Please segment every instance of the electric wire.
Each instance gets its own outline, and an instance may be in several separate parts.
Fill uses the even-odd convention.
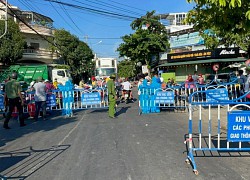
[[[86,0],[84,0],[91,3],[98,4],[102,6],[114,9],[125,12],[130,13],[136,15],[142,16],[142,14],[129,10],[113,5],[106,2],[105,3],[100,1]],[[83,3],[77,0],[72,0],[81,4],[86,4],[84,3]]]
[[[64,5],[59,5],[63,8],[62,9],[70,20],[79,31],[80,33],[85,34],[83,33],[82,33],[81,29],[80,29],[71,17],[70,15],[65,8]]]
[[[106,11],[90,8],[82,6],[72,4],[63,2],[59,2],[55,0],[43,0],[46,1],[53,2],[55,3],[62,4],[66,6],[72,7],[78,9],[79,9],[90,12],[102,15],[109,16],[115,18],[126,20],[130,21],[136,19],[137,17],[130,16],[122,14],[120,14],[113,12]]]
[[[52,7],[60,17],[60,19],[61,17],[63,21],[70,27],[75,31],[76,31],[73,26],[70,26],[72,25],[65,20],[65,19],[59,12],[51,2],[48,3],[50,3]]]
[[[11,12],[15,17],[16,18],[21,22],[23,23],[29,28],[33,31],[43,39],[49,43],[53,45],[59,49],[60,50],[61,48],[54,42],[49,40],[46,36],[42,35],[38,32],[31,26],[27,23],[21,18],[17,15],[19,14],[14,13],[16,12],[14,11],[8,6],[8,8]],[[3,4],[2,0],[1,3]]]
[[[30,4],[26,1],[22,0],[19,0],[19,2],[23,4],[23,5],[29,9],[33,10],[34,11],[38,11],[40,10],[36,8]]]
[[[139,10],[145,13],[148,11],[146,10],[145,10],[134,7],[124,4],[114,1],[110,0],[108,1],[121,5],[135,9]]]

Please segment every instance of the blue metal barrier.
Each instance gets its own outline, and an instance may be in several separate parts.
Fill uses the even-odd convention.
[[[188,137],[185,141],[188,146],[188,153],[186,161],[187,163],[191,163],[195,174],[198,175],[198,172],[194,157],[194,152],[201,151],[201,152],[208,151],[221,151],[225,152],[236,151],[250,151],[250,145],[245,145],[245,143],[243,147],[243,142],[250,142],[250,102],[245,102],[244,100],[246,96],[249,92],[238,98],[231,100],[229,100],[228,94],[225,88],[217,89],[209,89],[205,91],[198,91],[191,94],[189,98],[189,124]],[[205,94],[207,101],[194,101],[197,96],[202,93]],[[222,135],[222,130],[223,123],[226,124],[227,122],[226,135]],[[238,147],[230,147],[231,142],[238,143]]]

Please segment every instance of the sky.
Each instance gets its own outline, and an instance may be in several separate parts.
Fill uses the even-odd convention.
[[[9,4],[16,6],[25,11],[33,11],[49,17],[54,21],[54,27],[58,29],[65,29],[89,45],[89,46],[98,57],[113,57],[118,58],[119,54],[116,50],[119,45],[122,41],[121,37],[128,34],[134,33],[130,26],[130,25],[135,18],[139,18],[147,13],[154,10],[157,14],[174,13],[187,12],[193,8],[193,4],[189,4],[184,0],[8,0]]]

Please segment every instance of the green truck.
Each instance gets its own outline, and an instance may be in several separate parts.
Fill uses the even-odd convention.
[[[14,72],[14,71],[18,73],[18,80],[21,81],[25,82],[29,84],[31,83],[29,82],[35,81],[40,75],[44,80],[47,79],[52,82],[52,80],[53,82],[56,78],[59,83],[65,84],[65,82],[69,80],[72,81],[72,79],[69,70],[65,69],[63,69],[55,68],[55,66],[45,65],[11,65],[7,70],[3,71],[0,75],[0,82],[2,82],[6,80],[7,78],[11,76],[12,72]]]

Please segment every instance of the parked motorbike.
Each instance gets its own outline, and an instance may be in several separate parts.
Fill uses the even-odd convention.
[[[133,99],[130,99],[130,94],[131,90],[123,90],[124,98],[125,103],[128,104],[129,102],[133,102]]]

